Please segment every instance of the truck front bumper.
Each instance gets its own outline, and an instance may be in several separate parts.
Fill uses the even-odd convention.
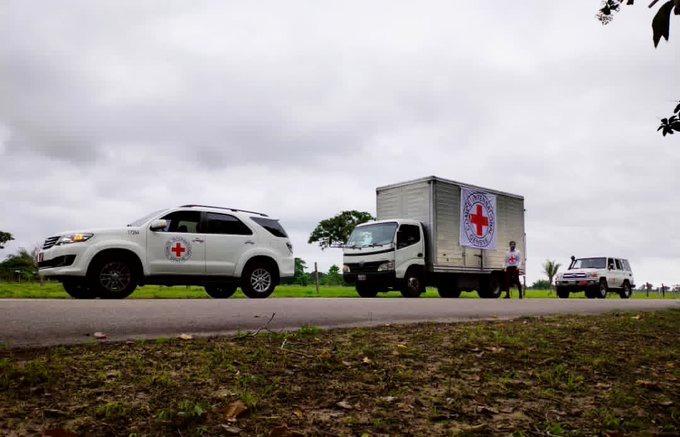
[[[354,273],[343,273],[343,280],[347,283],[353,285],[360,284],[364,284],[383,288],[394,287],[396,283],[396,275],[394,271],[384,271],[386,272]]]

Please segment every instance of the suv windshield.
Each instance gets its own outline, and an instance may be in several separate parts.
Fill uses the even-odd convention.
[[[570,267],[569,269],[580,269],[589,268],[602,269],[606,268],[606,258],[602,257],[603,258],[590,258],[576,259]]]
[[[355,228],[348,239],[347,246],[358,248],[382,245],[393,243],[396,229],[397,229],[397,223],[390,222],[392,223],[382,223],[363,226]]]
[[[142,225],[148,221],[152,218],[158,215],[165,210],[159,210],[154,212],[153,212],[139,219],[132,222],[127,225],[129,227],[138,227]]]

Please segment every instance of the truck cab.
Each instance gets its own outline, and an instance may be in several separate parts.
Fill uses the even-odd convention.
[[[344,248],[343,278],[347,283],[354,284],[361,297],[374,297],[378,292],[399,289],[405,297],[416,297],[425,291],[424,273],[425,269],[425,235],[422,223],[415,220],[403,219],[370,222],[359,225],[353,230]]]

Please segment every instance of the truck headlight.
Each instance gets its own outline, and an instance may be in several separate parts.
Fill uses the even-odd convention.
[[[76,243],[80,242],[84,242],[92,238],[94,234],[90,233],[78,233],[74,234],[70,234],[61,236],[57,241],[55,245],[62,245]]]
[[[379,265],[377,271],[390,271],[394,270],[394,261],[388,261],[390,262],[383,263]]]
[[[344,272],[342,273],[350,273],[350,267],[347,265],[343,265],[342,271]]]

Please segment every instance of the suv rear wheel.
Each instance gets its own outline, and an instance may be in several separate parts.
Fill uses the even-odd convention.
[[[134,269],[131,263],[124,258],[106,256],[96,261],[91,270],[89,280],[89,284],[94,294],[103,299],[122,299],[127,297],[136,289],[137,285]]]
[[[235,292],[238,286],[235,285],[231,284],[229,285],[207,286],[204,287],[208,295],[213,298],[228,298],[232,296]]]
[[[245,295],[250,298],[266,298],[272,294],[276,286],[274,269],[268,264],[259,262],[251,264],[244,269],[241,288]]]
[[[622,288],[619,293],[619,294],[622,299],[626,299],[630,298],[632,294],[632,290],[629,283],[626,281],[625,283],[624,281]]]

